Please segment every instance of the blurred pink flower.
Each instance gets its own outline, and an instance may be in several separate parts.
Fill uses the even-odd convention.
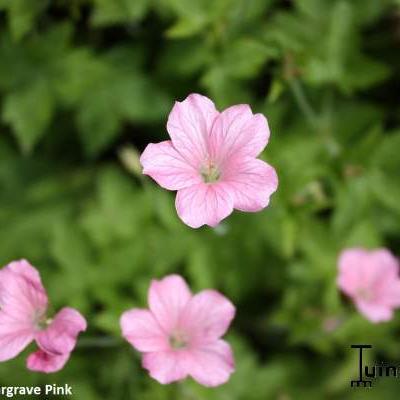
[[[47,373],[55,372],[63,368],[75,346],[79,332],[86,330],[86,322],[79,312],[71,308],[64,308],[52,319],[47,319],[46,314],[48,306],[48,300],[46,292],[42,285],[38,271],[25,260],[12,262],[0,270],[0,362],[14,358],[21,352],[34,340],[40,348],[28,357],[27,362],[28,369]]]
[[[233,209],[250,212],[260,211],[268,205],[270,195],[277,190],[278,179],[274,168],[263,161],[256,158],[267,145],[270,134],[266,118],[260,114],[253,114],[248,105],[234,105],[219,113],[210,99],[198,94],[191,94],[183,102],[176,102],[168,118],[167,127],[171,140],[148,145],[141,156],[140,161],[143,167],[143,173],[150,176],[162,187],[169,190],[177,190],[176,207],[179,217],[192,228],[197,228],[205,224],[214,227],[222,220],[232,213]]]
[[[193,296],[186,283],[180,276],[170,275],[159,281],[153,280],[150,287],[148,301],[150,310],[140,309],[133,309],[125,312],[121,318],[121,326],[124,337],[139,351],[143,352],[143,367],[149,370],[151,376],[162,384],[182,380],[190,376],[202,385],[211,387],[220,385],[227,382],[234,369],[233,355],[229,344],[220,338],[225,334],[235,314],[235,308],[229,300],[219,293],[213,290],[205,290]]]
[[[342,252],[339,259],[339,275],[337,281],[338,285],[343,292],[353,300],[359,312],[372,322],[376,323],[390,320],[393,316],[393,309],[400,307],[400,293],[399,262],[387,249],[379,249],[370,251],[359,248],[352,248]]]

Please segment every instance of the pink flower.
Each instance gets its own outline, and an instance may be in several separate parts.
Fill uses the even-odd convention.
[[[125,312],[121,318],[121,326],[124,337],[139,351],[143,352],[143,367],[149,370],[151,376],[162,384],[182,380],[190,376],[204,386],[217,386],[227,382],[234,369],[234,362],[232,352],[229,344],[220,338],[225,334],[235,314],[235,308],[229,300],[219,293],[213,290],[205,290],[193,296],[185,281],[180,276],[170,275],[159,281],[152,281],[149,292],[148,299],[150,310],[140,309],[133,309]]]
[[[64,308],[52,319],[47,319],[46,314],[48,306],[48,300],[46,292],[42,285],[38,271],[25,260],[12,262],[0,270],[0,362],[14,358],[28,346],[34,339],[40,349],[29,355],[27,362],[28,369],[47,373],[55,372],[63,368],[75,346],[79,332],[86,330],[86,322],[79,312],[71,308]]]
[[[387,249],[379,249],[370,251],[359,248],[352,248],[342,252],[339,259],[339,275],[337,281],[338,285],[343,292],[353,300],[359,312],[372,322],[376,323],[390,320],[393,316],[393,309],[400,307],[400,292],[399,265],[398,261]]]
[[[167,127],[171,140],[148,145],[141,156],[140,161],[143,167],[143,173],[150,176],[162,187],[169,190],[177,190],[176,207],[179,217],[192,228],[197,228],[205,224],[213,227],[232,213],[233,209],[250,212],[260,211],[268,205],[270,195],[277,190],[278,178],[273,167],[256,158],[268,144],[269,130],[266,118],[260,114],[253,114],[248,105],[234,105],[219,113],[210,99],[198,94],[191,94],[182,102],[176,102],[168,118]]]

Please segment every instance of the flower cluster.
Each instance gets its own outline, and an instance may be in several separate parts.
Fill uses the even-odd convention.
[[[268,142],[269,132],[267,121],[261,114],[253,114],[248,105],[233,106],[219,113],[210,99],[193,93],[181,103],[177,102],[170,113],[167,126],[171,140],[148,145],[140,159],[144,173],[150,176],[161,186],[170,190],[177,190],[176,207],[179,217],[190,227],[197,228],[203,225],[216,226],[235,209],[252,212],[260,211],[268,205],[270,196],[277,190],[278,180],[274,168],[257,158]],[[143,366],[159,383],[166,384],[191,377],[203,386],[213,387],[226,383],[235,369],[233,353],[229,344],[223,338],[236,314],[235,306],[219,292],[208,289],[193,295],[182,276],[170,275],[160,280],[152,280],[148,294],[148,309],[133,308],[123,313],[120,322],[123,337],[137,350],[143,354]],[[64,367],[76,345],[78,335],[88,327],[85,318],[74,308],[64,307],[51,319],[48,315],[48,298],[38,271],[24,259],[10,263],[0,270],[0,362],[12,359],[22,352],[32,341],[36,342],[38,349],[27,357],[27,369],[47,373],[58,371]],[[369,250],[353,248],[345,250],[339,255],[337,284],[340,290],[354,301],[357,310],[373,323],[391,320],[394,309],[400,307],[399,261],[386,249]]]

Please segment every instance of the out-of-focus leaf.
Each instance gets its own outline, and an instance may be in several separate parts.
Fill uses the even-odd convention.
[[[232,43],[227,50],[220,61],[219,65],[223,64],[221,68],[225,68],[225,73],[233,77],[242,78],[248,78],[257,74],[260,68],[266,60],[274,58],[278,55],[277,49],[268,46],[260,42],[250,38],[243,38]]]
[[[22,150],[26,153],[31,151],[34,146],[44,134],[52,118],[54,107],[54,100],[51,90],[45,81],[34,81],[32,84],[16,92],[11,93],[6,97],[2,114],[3,120],[11,125]]]
[[[400,214],[400,160],[399,154],[400,142],[400,132],[395,132],[386,137],[379,146],[373,159],[373,163],[370,182],[371,188],[380,202],[395,212],[398,217]]]
[[[151,2],[147,0],[117,0],[113,1],[105,0],[94,0],[95,6],[91,21],[94,26],[103,26],[121,23],[129,23],[141,18],[145,15]]]
[[[8,22],[12,37],[16,40],[20,40],[24,35],[32,30],[36,19],[45,8],[48,3],[47,0],[35,0],[33,3],[29,0],[0,0],[0,9],[6,9],[8,13]]]
[[[82,49],[69,55],[66,61],[66,67],[64,71],[64,80],[57,85],[61,98],[70,107],[77,107],[76,118],[81,140],[88,155],[95,156],[109,144],[120,133],[119,129],[124,121],[139,122],[146,122],[158,120],[165,110],[167,102],[165,94],[150,81],[137,67],[137,61],[141,56],[139,51],[131,51],[126,53],[127,57],[132,57],[130,64],[121,65],[119,61],[120,57],[116,48],[113,53],[109,53],[100,58]]]

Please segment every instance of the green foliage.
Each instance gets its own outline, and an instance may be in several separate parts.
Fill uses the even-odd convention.
[[[349,381],[357,372],[357,363],[348,346],[357,342],[371,343],[384,361],[400,360],[399,315],[391,322],[374,326],[361,317],[335,287],[337,254],[347,246],[388,247],[399,256],[400,200],[400,122],[397,98],[400,63],[397,32],[399,0],[347,0],[117,0],[0,0],[0,91],[0,220],[1,266],[13,259],[26,258],[39,267],[54,309],[67,305],[78,308],[88,317],[89,327],[65,369],[51,377],[26,372],[23,357],[0,365],[0,385],[72,383],[76,399],[212,400],[313,399],[347,399],[368,397],[395,398],[398,389],[391,379],[383,379],[370,392],[350,390]],[[277,168],[280,185],[267,210],[254,214],[235,213],[216,228],[189,229],[177,218],[172,195],[141,174],[137,156],[147,143],[167,140],[165,122],[174,101],[182,99],[192,92],[208,94],[220,108],[243,102],[269,117],[271,141],[262,157]],[[195,291],[213,287],[223,292],[236,303],[238,314],[228,338],[234,345],[237,370],[229,383],[216,389],[205,389],[190,380],[179,385],[163,386],[152,380],[140,366],[139,355],[120,339],[119,316],[124,309],[145,306],[149,281],[170,273],[182,273]]]

